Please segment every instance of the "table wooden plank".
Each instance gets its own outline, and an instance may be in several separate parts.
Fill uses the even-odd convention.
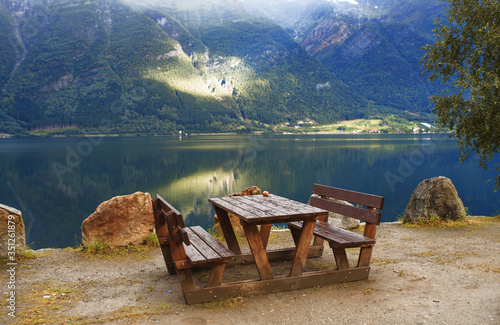
[[[276,220],[278,215],[283,213],[277,210],[272,207],[266,206],[259,202],[257,202],[247,197],[241,197],[236,201],[242,206],[248,207],[252,211],[261,215],[261,220],[265,220],[267,224],[268,223],[272,223]],[[255,221],[253,220],[247,220],[250,221]]]
[[[237,197],[232,197],[224,198],[225,201],[242,209],[246,211],[251,213],[256,216],[266,218],[273,216],[275,213],[274,209],[268,207],[264,207],[260,205],[256,202],[252,201],[252,196],[241,196]]]
[[[268,196],[271,199],[267,202],[273,202],[277,206],[286,210],[290,210],[297,211],[304,214],[308,214],[312,213],[317,214],[323,214],[329,211],[299,202],[286,198],[276,195],[272,194]]]
[[[238,204],[238,201],[231,197],[223,197],[225,198],[209,199],[211,203],[237,216],[246,220],[252,220],[258,222],[263,218],[269,217],[269,215],[261,211],[256,210],[240,204]]]
[[[229,283],[214,287],[200,288],[185,292],[185,297],[188,304],[202,303],[221,299],[242,296],[248,296],[293,290],[299,290],[312,287],[337,283],[341,283],[368,279],[370,267],[360,267],[358,268],[343,270],[327,270],[315,272],[311,272],[295,277],[279,277],[269,280],[251,280]]]
[[[326,210],[306,204],[289,199],[284,197],[280,197],[280,199],[283,203],[287,203],[291,205],[296,205],[302,209],[307,210],[314,213],[324,213]],[[278,195],[269,195],[272,197]]]
[[[303,220],[319,215],[326,215],[327,211],[275,195],[270,195],[268,198],[261,195],[255,195],[251,196],[241,196],[218,198],[212,198],[208,200],[213,204],[239,217],[246,222],[255,224],[278,223],[283,223],[292,221]]]
[[[273,217],[266,218],[266,223],[275,222],[286,222],[292,219],[297,220],[303,220],[317,215],[317,213],[312,213],[310,208],[306,205],[301,203],[296,204],[290,203],[295,201],[290,201],[286,204],[282,202],[283,197],[276,196],[264,197],[260,195],[251,196],[242,197],[238,200],[243,204],[244,203],[267,213],[273,213]],[[327,212],[321,209],[325,214]]]
[[[315,215],[313,216],[322,215],[327,215],[328,211],[319,208],[313,207],[308,205],[281,197],[273,195],[269,197],[271,197],[271,202],[277,206],[278,208],[286,210],[290,215],[297,214],[301,214],[306,216]]]
[[[278,202],[270,201],[272,199],[268,197],[258,196],[246,197],[242,197],[242,201],[249,205],[273,215],[277,216],[278,215],[289,215],[291,210],[282,208],[276,203]]]

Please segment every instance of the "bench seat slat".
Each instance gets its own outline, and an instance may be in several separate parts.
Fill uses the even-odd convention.
[[[206,264],[206,258],[192,245],[187,245],[183,243],[183,246],[186,254],[191,264],[196,265],[201,265]]]
[[[199,253],[192,256],[186,251],[189,259],[193,265],[199,264],[203,264],[220,261],[224,259],[200,238],[197,234],[190,229],[191,228],[185,227],[187,233],[188,233],[191,244],[187,246],[191,246]],[[198,261],[199,255],[203,256],[204,260]],[[195,261],[191,258],[193,257],[197,260]]]
[[[228,259],[233,259],[237,256],[236,255],[226,247],[218,241],[205,230],[202,227],[198,226],[192,226],[194,227],[190,227],[191,231],[192,231],[216,252],[221,258]]]
[[[375,239],[369,238],[357,233],[352,232],[338,227],[333,226],[325,222],[319,221],[321,222],[317,222],[317,227],[327,234],[332,236],[334,238],[339,238],[335,241],[339,244],[333,246],[337,247],[357,247],[361,245],[375,244]]]
[[[314,235],[322,238],[328,241],[332,247],[339,248],[345,248],[358,247],[366,245],[374,245],[376,241],[372,238],[366,237],[360,234],[354,233],[347,230],[330,225],[326,222],[321,221],[317,221],[315,226]],[[302,222],[291,222],[287,225],[297,228],[302,228]]]

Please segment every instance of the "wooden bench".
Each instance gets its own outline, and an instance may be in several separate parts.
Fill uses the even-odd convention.
[[[185,227],[182,215],[158,194],[152,202],[154,212],[155,226],[156,232],[167,268],[170,274],[178,273],[178,275],[187,304],[189,296],[196,293],[197,287],[194,280],[191,268],[210,265],[210,271],[206,287],[220,286],[227,261],[236,257],[230,250],[220,243],[202,228],[198,226],[190,227]]]
[[[327,217],[317,221],[314,232],[315,237],[313,246],[323,246],[323,240],[327,240],[334,253],[336,263],[339,270],[349,269],[350,267],[346,252],[346,248],[360,247],[360,251],[358,260],[357,267],[369,267],[373,247],[375,244],[376,225],[380,225],[381,213],[377,211],[383,208],[384,201],[384,197],[357,192],[316,184],[314,184],[312,194],[309,203],[310,205],[366,222],[363,235],[347,230],[333,226],[328,223]],[[301,222],[290,222],[288,225],[294,238],[298,238],[302,224]],[[347,205],[339,202],[333,201],[331,199],[346,201],[365,208]]]

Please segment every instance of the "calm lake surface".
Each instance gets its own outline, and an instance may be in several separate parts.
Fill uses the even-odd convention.
[[[493,192],[493,182],[486,182],[495,176],[495,171],[487,171],[478,167],[477,159],[472,158],[463,163],[458,162],[460,151],[454,140],[445,135],[274,135],[161,137],[73,138],[0,139],[0,203],[22,210],[26,228],[27,243],[36,248],[75,246],[81,242],[81,222],[92,213],[100,203],[118,195],[130,194],[139,191],[148,192],[153,196],[158,193],[169,201],[183,213],[187,225],[199,224],[206,228],[213,227],[213,212],[206,199],[240,191],[246,187],[256,184],[263,190],[306,203],[314,182],[379,195],[386,197],[382,221],[394,221],[403,214],[410,195],[422,180],[437,176],[445,176],[451,179],[470,214],[491,216],[500,213],[500,192]]]

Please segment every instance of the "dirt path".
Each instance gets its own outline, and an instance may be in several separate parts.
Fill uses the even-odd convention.
[[[378,229],[377,244],[374,250],[370,280],[282,293],[225,300],[221,302],[189,306],[185,305],[177,277],[168,275],[159,249],[131,252],[118,256],[97,257],[84,255],[74,250],[55,250],[37,251],[37,258],[23,260],[16,275],[16,319],[7,315],[6,298],[1,302],[0,323],[31,324],[141,324],[149,323],[174,324],[326,324],[334,322],[338,324],[500,324],[500,220],[488,217],[488,221],[458,229],[427,229],[407,228],[397,224],[383,224]],[[279,246],[291,244],[290,236],[286,231],[272,234],[270,245]],[[334,263],[330,253],[321,258],[308,261],[308,268]],[[246,272],[255,272],[251,269],[230,268],[225,272],[227,278]],[[3,265],[0,277],[2,292],[6,291],[8,279],[6,275],[7,266]]]

